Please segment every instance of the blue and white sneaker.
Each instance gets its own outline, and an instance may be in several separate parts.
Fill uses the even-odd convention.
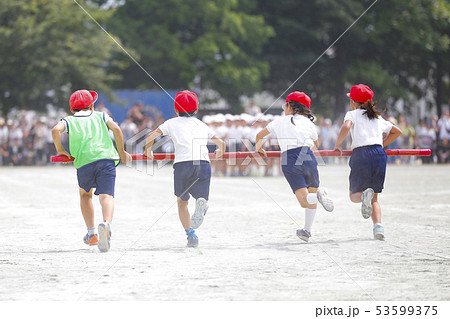
[[[98,226],[99,239],[98,242],[98,247],[101,252],[108,252],[110,248],[111,229],[108,223],[100,223]]]
[[[361,211],[363,218],[367,219],[371,216],[373,211],[372,202],[375,193],[372,188],[368,188],[362,192],[362,202]]]
[[[331,212],[332,212],[334,208],[334,204],[331,198],[328,197],[327,191],[325,188],[321,187],[319,189],[318,187],[317,196],[318,202],[323,206],[326,211]]]
[[[199,241],[197,236],[195,233],[194,229],[190,228],[185,230],[187,237],[188,242],[187,243],[187,247],[198,247]]]
[[[310,237],[311,237],[311,233],[308,231],[304,229],[298,229],[296,232],[297,237],[298,237],[302,240],[306,242],[308,242]]]
[[[195,211],[191,218],[191,226],[194,230],[195,229],[199,228],[203,222],[205,214],[206,214],[208,207],[208,205],[206,199],[202,198],[198,198],[196,201],[196,206]]]
[[[380,240],[384,241],[385,239],[384,231],[384,227],[381,225],[376,225],[373,229],[374,239]]]

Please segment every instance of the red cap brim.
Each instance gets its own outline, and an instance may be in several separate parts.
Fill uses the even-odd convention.
[[[92,104],[93,103],[95,103],[97,101],[98,97],[98,96],[97,92],[93,91],[89,91],[93,98]]]

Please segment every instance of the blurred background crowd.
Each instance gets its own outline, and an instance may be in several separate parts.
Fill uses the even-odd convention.
[[[6,119],[0,117],[0,166],[47,165],[50,161],[50,156],[55,155],[55,150],[51,137],[51,128],[62,118],[68,114],[63,111],[57,110],[48,111],[45,116],[32,110],[19,110],[13,109]],[[446,163],[450,162],[450,115],[448,110],[444,110],[441,117],[422,118],[418,123],[413,123],[403,115],[396,117],[384,115],[385,118],[401,128],[403,135],[389,147],[394,149],[428,148],[432,150],[432,157],[389,157],[389,162],[397,164],[415,164]],[[228,151],[253,151],[257,133],[269,123],[282,115],[265,114],[261,113],[261,109],[253,104],[249,105],[242,114],[207,114],[200,117],[202,121],[212,128],[218,136],[227,142]],[[125,142],[139,136],[140,140],[144,140],[146,134],[139,134],[156,128],[165,120],[159,113],[144,111],[143,103],[137,103],[130,108],[124,121],[119,123],[123,131]],[[281,174],[278,159],[266,159],[266,165],[259,165],[253,161],[231,163],[225,160],[213,162],[213,171],[218,176],[277,175]],[[342,124],[342,118],[333,120],[325,117],[318,117],[315,122],[319,133],[319,149],[332,150]],[[267,151],[279,151],[276,136],[269,135],[264,145]],[[157,146],[156,152],[173,152],[173,145],[169,139]],[[323,158],[324,164],[342,164],[348,160],[344,158]],[[128,143],[129,151],[138,153],[142,152],[140,144],[135,141],[132,145]],[[105,112],[114,117],[101,101],[96,106],[97,111]],[[63,133],[63,142],[68,150],[68,135]],[[350,140],[346,139],[346,149],[350,149]]]

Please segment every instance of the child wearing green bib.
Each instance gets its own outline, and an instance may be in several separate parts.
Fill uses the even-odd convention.
[[[132,160],[131,155],[124,150],[123,134],[119,126],[107,114],[94,111],[94,104],[98,97],[96,91],[78,90],[71,95],[69,102],[73,116],[67,116],[52,128],[52,136],[58,155],[70,156],[74,157],[74,165],[77,170],[77,176],[79,188],[81,210],[88,232],[83,239],[84,243],[91,246],[98,245],[100,252],[107,252],[110,248],[111,225],[114,209],[114,191],[116,170],[119,160],[126,163]],[[97,233],[94,223],[94,210],[92,198],[94,188],[96,189],[94,194],[99,196],[104,222],[99,224]],[[69,134],[69,143],[70,155],[64,148],[61,142],[61,135],[64,131]],[[113,131],[117,149],[116,150],[108,133],[109,129]]]

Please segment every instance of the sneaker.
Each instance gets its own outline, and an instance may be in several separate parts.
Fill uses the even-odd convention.
[[[384,231],[384,227],[382,225],[378,225],[373,228],[374,239],[380,240],[384,240],[385,238]]]
[[[105,252],[109,251],[110,247],[110,243],[111,231],[110,226],[106,223],[100,223],[98,226],[99,239],[98,242],[98,247],[101,252]]]
[[[362,202],[361,211],[363,218],[368,219],[372,214],[373,209],[372,204],[372,200],[374,196],[375,192],[372,188],[368,188],[362,192]]]
[[[304,229],[299,229],[296,231],[296,235],[301,239],[306,242],[308,242],[310,237],[311,237],[311,233],[308,231]]]
[[[195,233],[194,229],[190,228],[186,229],[185,230],[187,236],[188,244],[187,242],[187,247],[197,247],[199,242],[197,235]]]
[[[191,218],[191,226],[194,230],[201,226],[202,222],[203,224],[204,217],[207,211],[208,207],[206,199],[202,198],[198,198],[196,201],[196,206],[195,211]]]
[[[83,241],[86,245],[92,246],[97,245],[99,241],[98,239],[98,235],[96,234],[89,235],[88,233],[84,236]]]
[[[319,203],[323,206],[325,210],[329,212],[333,211],[334,207],[334,205],[332,199],[329,198],[327,192],[325,188],[319,188],[317,192],[317,198]]]
[[[188,238],[187,246],[185,247],[198,247],[199,241],[198,237],[195,234],[189,237]]]

